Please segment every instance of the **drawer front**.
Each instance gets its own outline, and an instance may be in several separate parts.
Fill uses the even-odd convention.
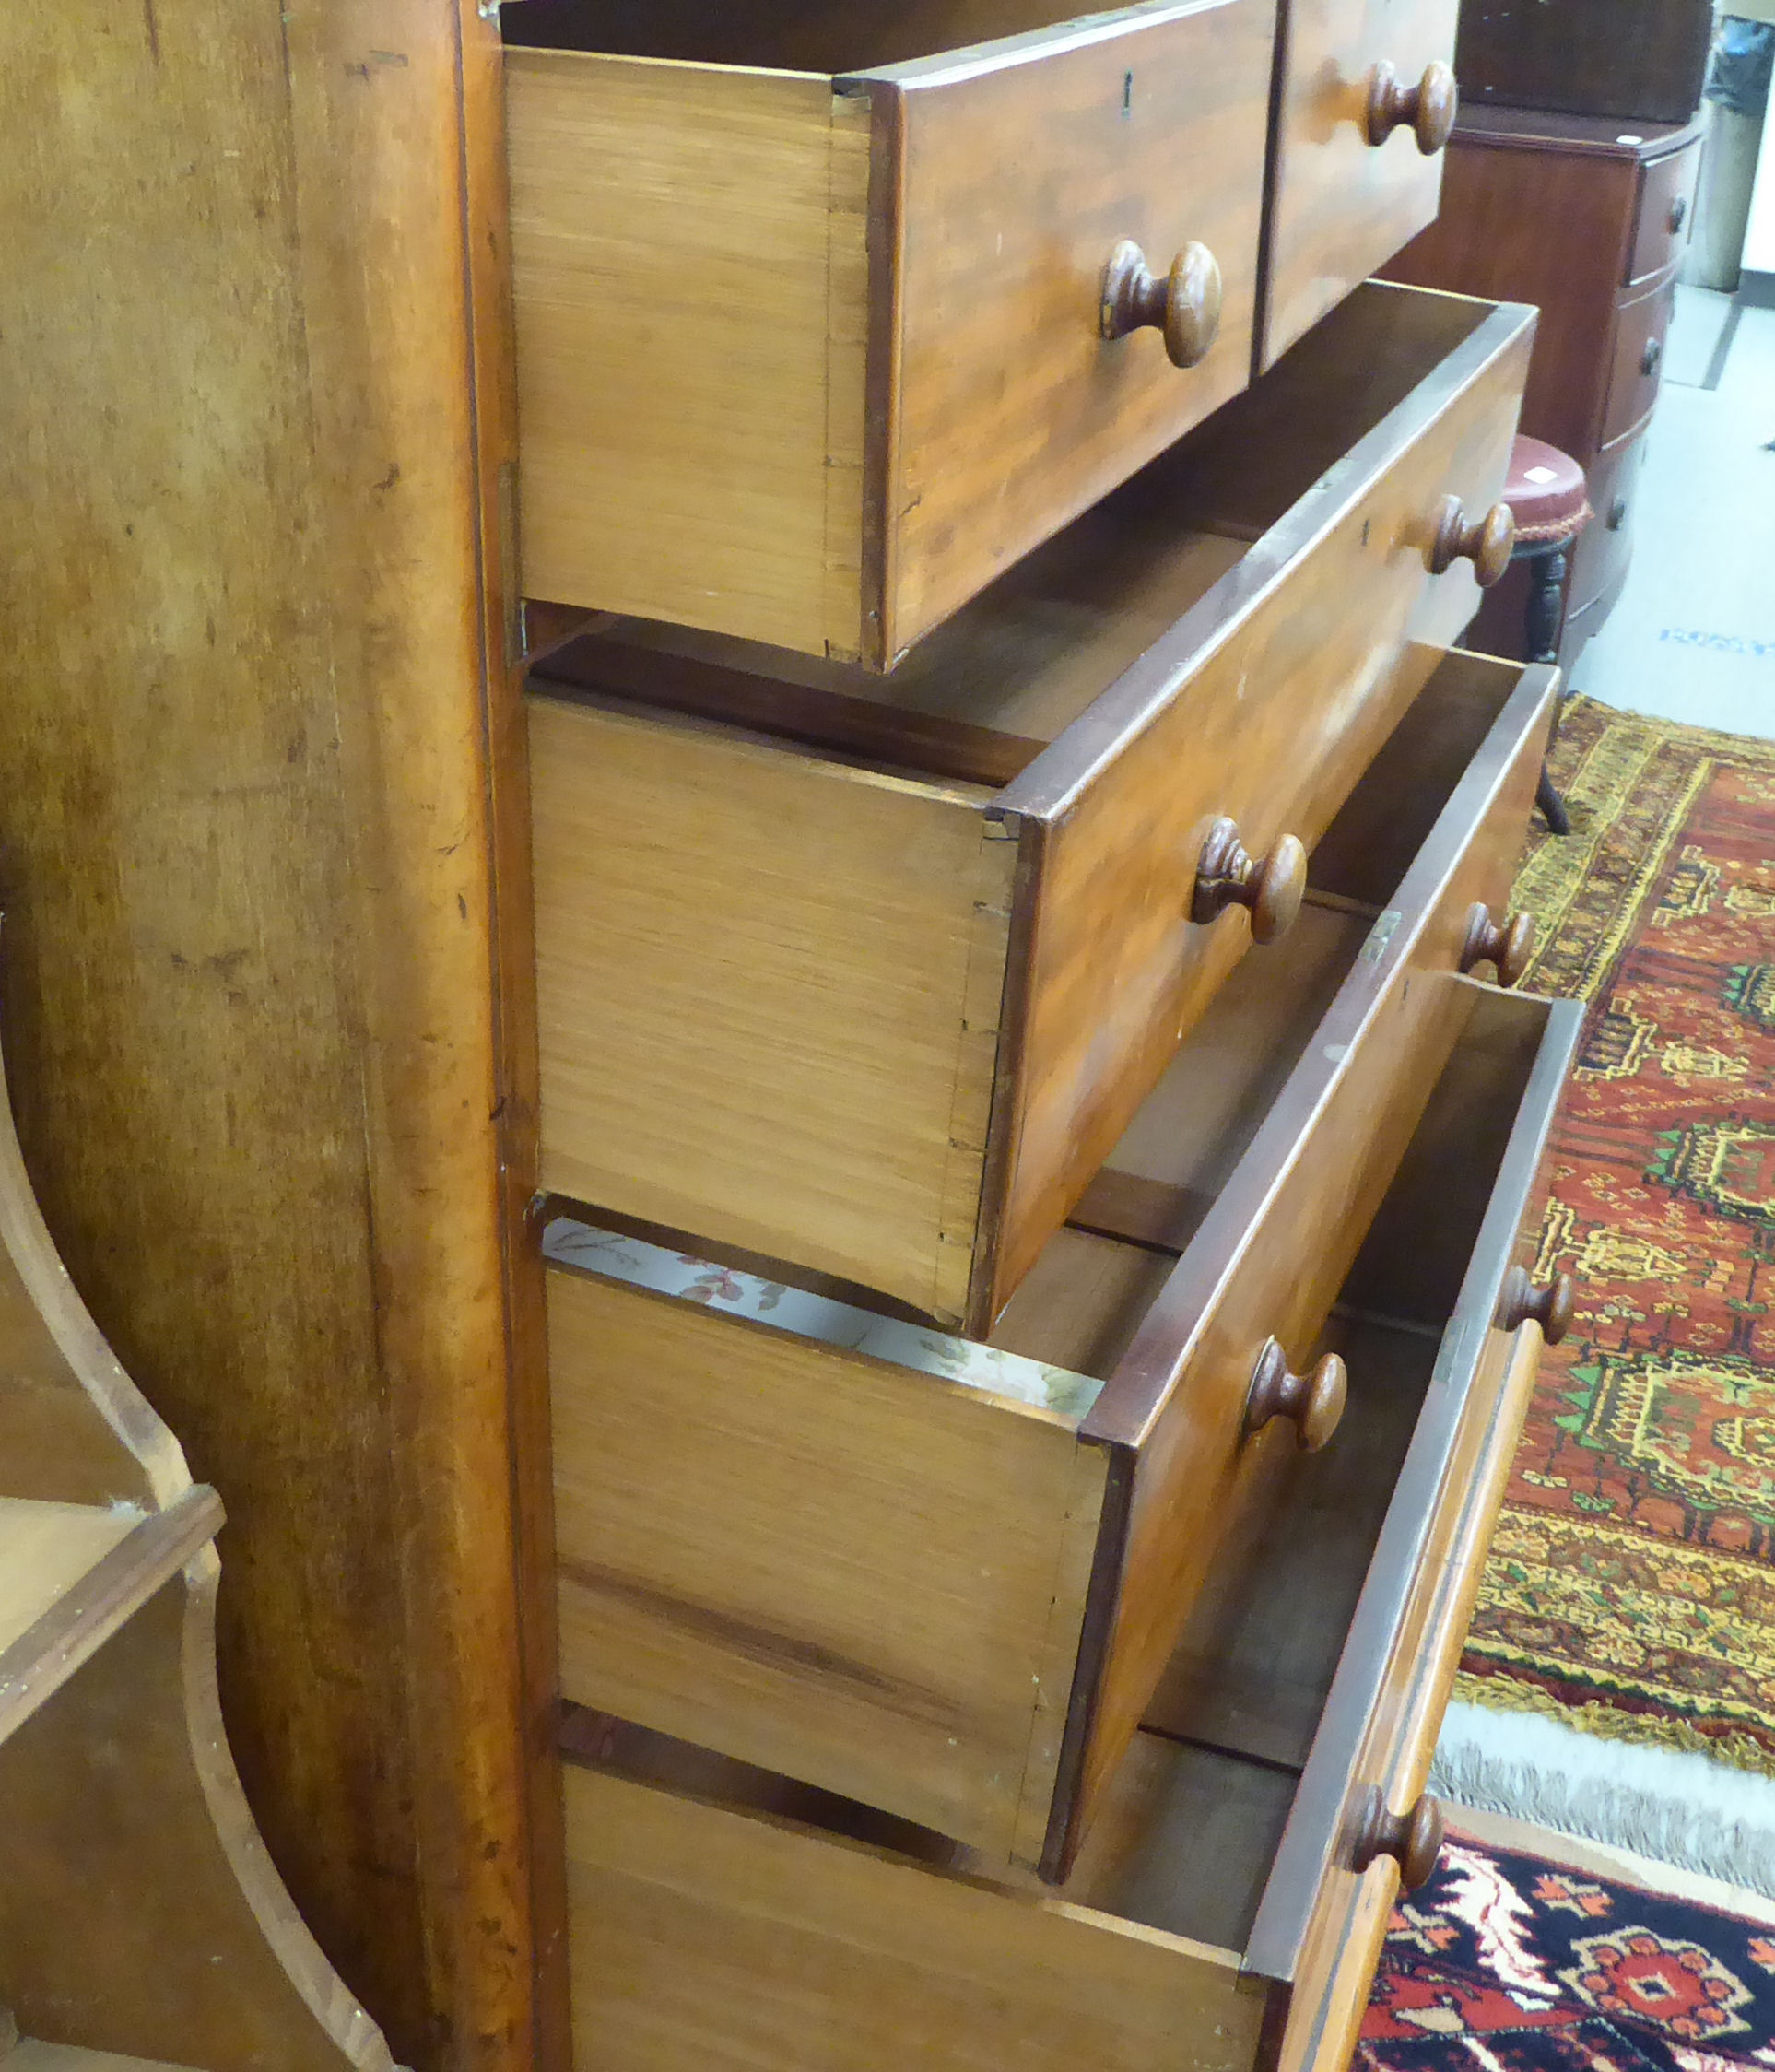
[[[1268,366],[1358,282],[1375,272],[1436,216],[1442,165],[1440,149],[1424,153],[1409,119],[1378,143],[1371,142],[1370,108],[1380,65],[1387,65],[1403,88],[1419,88],[1430,65],[1452,65],[1459,0],[1290,0],[1283,41],[1261,368]]]
[[[1019,865],[1027,933],[1012,946],[1012,980],[988,1157],[986,1230],[998,1251],[980,1275],[976,1321],[995,1314],[1112,1148],[1203,1007],[1252,940],[1242,912],[1200,927],[1188,919],[1196,865],[1213,820],[1230,816],[1254,856],[1288,832],[1312,845],[1450,641],[1471,616],[1476,590],[1465,563],[1432,580],[1426,545],[1444,495],[1483,511],[1501,489],[1530,340],[1522,336],[1460,384],[1405,450],[1390,449],[1358,495],[1343,480],[1251,553],[1240,572],[1249,601],[1225,635],[1193,612],[1003,795],[1006,812],[1025,815]],[[1396,662],[1408,631],[1423,646],[1404,669]],[[1287,937],[1259,954],[1287,959]]]
[[[1599,455],[1590,472],[1589,493],[1593,513],[1575,549],[1569,595],[1571,617],[1619,589],[1630,558],[1633,524],[1645,452],[1644,435],[1637,435]]]
[[[1674,305],[1675,287],[1670,283],[1622,305],[1616,312],[1603,437],[1605,446],[1642,423],[1654,406],[1660,383],[1664,341]]]
[[[1107,1538],[1122,1531],[1121,1563],[1099,1568],[1045,1868],[1065,1866],[1151,1699],[1219,1546],[1236,1543],[1247,1518],[1268,1504],[1273,1474],[1291,1440],[1278,1422],[1252,1441],[1243,1435],[1244,1408],[1258,1352],[1273,1336],[1298,1365],[1311,1349],[1482,987],[1457,976],[1474,904],[1502,912],[1550,729],[1555,694],[1552,672],[1531,667],[1497,722],[1302,1060],[1083,1430],[1131,1456],[1112,1480]]]
[[[1635,241],[1628,270],[1628,283],[1636,284],[1663,273],[1676,261],[1691,232],[1702,147],[1699,139],[1682,150],[1651,161],[1643,168]]]
[[[889,657],[943,619],[1000,572],[1247,384],[1250,374],[1275,0],[1195,0],[1195,5],[1147,6],[1102,25],[1028,37],[1024,52],[988,62],[935,62],[861,84],[876,101],[877,206],[890,211],[891,268],[877,247],[872,292],[877,445],[870,504],[888,514],[884,642]],[[1121,241],[1134,241],[1161,280],[1192,241],[1211,252],[1221,279],[1219,329],[1198,365],[1174,367],[1160,330],[1146,327],[1109,342],[1099,333],[1105,267]]]
[[[1436,1378],[1396,1489],[1246,1955],[1253,1972],[1293,1982],[1292,2006],[1280,2059],[1285,2067],[1327,2067],[1345,2063],[1384,1932],[1385,1896],[1396,1883],[1396,1866],[1386,1857],[1360,1869],[1356,1840],[1376,1798],[1391,1814],[1407,1813],[1422,1792],[1536,1370],[1542,1331],[1532,1322],[1511,1331],[1499,1307],[1507,1272],[1519,1262],[1546,1138],[1582,1020],[1577,1005],[1492,996],[1478,1006],[1416,1148],[1427,1195],[1414,1203],[1409,1188],[1389,1206],[1421,1227],[1447,1159],[1462,1157],[1463,1127],[1488,1075],[1502,1072],[1526,1086],[1439,1358]],[[1393,1275],[1412,1254],[1398,1229],[1383,1235]]]

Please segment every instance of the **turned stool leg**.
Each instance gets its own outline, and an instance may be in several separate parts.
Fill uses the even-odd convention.
[[[1557,663],[1569,559],[1569,544],[1561,541],[1529,558],[1530,583],[1525,616],[1527,658],[1533,662]],[[1544,765],[1537,790],[1536,803],[1551,832],[1558,837],[1569,834],[1569,816]]]

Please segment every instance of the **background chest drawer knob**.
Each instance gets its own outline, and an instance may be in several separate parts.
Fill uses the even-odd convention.
[[[1206,356],[1218,331],[1222,299],[1222,279],[1218,264],[1207,247],[1197,241],[1185,245],[1164,277],[1153,275],[1138,244],[1123,240],[1115,249],[1105,270],[1099,326],[1104,339],[1115,340],[1143,326],[1161,329],[1170,359],[1181,370],[1195,366]]]
[[[1673,235],[1680,231],[1686,219],[1688,206],[1687,197],[1679,195],[1675,198],[1671,206],[1668,218],[1670,231]]]
[[[1469,973],[1480,963],[1489,962],[1495,967],[1499,983],[1506,988],[1517,985],[1526,970],[1534,944],[1534,926],[1532,915],[1521,912],[1501,922],[1494,921],[1487,907],[1479,902],[1470,910],[1466,935],[1460,959],[1461,972]]]
[[[1444,1818],[1439,1802],[1428,1794],[1419,1797],[1408,1812],[1397,1815],[1389,1810],[1379,1788],[1372,1790],[1356,1831],[1352,1852],[1352,1866],[1360,1874],[1383,1856],[1391,1856],[1399,1864],[1401,1888],[1409,1890],[1422,1887],[1433,1876],[1444,1838]]]
[[[1371,74],[1367,116],[1367,135],[1369,145],[1381,146],[1395,128],[1405,124],[1413,128],[1419,152],[1428,157],[1440,151],[1447,144],[1454,125],[1458,106],[1458,86],[1450,66],[1438,60],[1428,65],[1416,85],[1407,86],[1400,81],[1392,64],[1381,60]]]
[[[1640,359],[1640,373],[1648,377],[1656,372],[1662,359],[1662,342],[1655,337],[1647,342]]]
[[[1241,905],[1250,912],[1252,940],[1261,946],[1277,939],[1292,925],[1299,913],[1306,887],[1306,853],[1300,842],[1292,835],[1281,835],[1261,861],[1254,861],[1242,844],[1236,823],[1224,816],[1214,823],[1201,851],[1190,918],[1200,925],[1211,923],[1230,905]]]
[[[1281,1344],[1272,1336],[1264,1346],[1254,1367],[1248,1397],[1243,1430],[1248,1437],[1279,1416],[1296,1423],[1299,1447],[1305,1452],[1317,1452],[1330,1441],[1341,1419],[1347,1397],[1347,1372],[1344,1360],[1335,1354],[1325,1354],[1305,1376],[1290,1372]]]
[[[1540,1324],[1545,1342],[1551,1347],[1560,1344],[1568,1335],[1573,1319],[1574,1289],[1569,1276],[1558,1272],[1546,1286],[1537,1288],[1524,1268],[1518,1266],[1511,1267],[1502,1288],[1499,1317],[1503,1329],[1513,1331],[1531,1319]]]
[[[1479,587],[1488,588],[1501,578],[1510,561],[1515,537],[1514,517],[1508,504],[1497,502],[1478,519],[1468,520],[1460,499],[1452,495],[1443,500],[1431,546],[1428,563],[1432,575],[1444,574],[1459,558],[1471,559]]]

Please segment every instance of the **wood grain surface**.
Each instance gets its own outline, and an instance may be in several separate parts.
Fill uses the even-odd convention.
[[[990,795],[903,780],[641,712],[532,699],[545,1184],[575,1198],[834,1274],[953,1320],[966,1308],[993,1074],[1015,839],[983,811]]]
[[[1647,451],[1644,428],[1638,429],[1616,445],[1599,451],[1589,470],[1589,489],[1594,517],[1580,536],[1573,556],[1568,595],[1573,615],[1599,607],[1605,610],[1624,583],[1630,561],[1634,526]]]
[[[168,2058],[177,2049],[216,2072],[389,2072],[384,2039],[325,1960],[276,1877],[243,1800],[216,1702],[215,1537],[224,1514],[213,1489],[193,1484],[177,1442],[125,1374],[57,1255],[23,1167],[6,1083],[0,1080],[0,1807],[8,1869],[0,1888],[0,1960],[8,2003],[0,2012],[0,2056],[10,2057],[19,2016],[38,2043],[82,2042]]]
[[[670,60],[852,77],[935,61],[941,67],[971,64],[980,56],[970,46],[1064,26],[1075,35],[1081,29],[1076,0],[897,0],[892,8],[833,8],[828,0],[776,0],[769,12],[736,15],[725,0],[506,0],[502,12],[509,38],[517,44],[572,48]],[[1135,17],[1176,11],[1179,0],[1131,0],[1131,4],[1100,12]],[[1086,34],[1099,26],[1086,17]]]
[[[895,2072],[912,2056],[937,2072],[1013,2062],[1034,2072],[1069,2072],[1083,2062],[1113,2072],[1145,2072],[1174,2059],[1181,2036],[1201,2072],[1243,2072],[1254,2064],[1264,1998],[1240,1983],[1236,1954],[1053,1900],[1010,1893],[816,1833],[575,1767],[567,1776],[578,2063],[603,2072],[677,2072],[758,2057],[802,2072]]]
[[[570,1699],[839,1792],[966,1840],[998,1860],[1038,1853],[1073,1673],[1102,1487],[1102,1454],[1078,1446],[1071,1421],[918,1372],[561,1267],[549,1272],[564,1694]]]
[[[792,647],[859,649],[867,112],[835,97],[827,79],[512,47],[506,53],[522,463],[520,507],[524,590],[536,597],[700,625]]]
[[[1111,1479],[1127,1505],[1119,1560],[1100,1560],[1047,1862],[1051,1871],[1064,1865],[1158,1685],[1215,1548],[1270,1501],[1283,1437],[1273,1429],[1246,1442],[1242,1412],[1256,1353],[1274,1336],[1293,1360],[1308,1355],[1398,1166],[1450,1052],[1471,1013],[1474,989],[1454,976],[1471,903],[1504,900],[1530,808],[1553,705],[1551,674],[1536,671],[1521,686],[1390,903],[1398,919],[1379,928],[1314,1039],[1324,1054],[1305,1061],[1281,1095],[1082,1430],[1133,1455]]]
[[[1233,573],[1002,795],[1025,828],[1019,895],[1029,933],[1014,945],[1014,986],[1005,1023],[1019,1048],[999,1069],[1017,1076],[994,1114],[989,1183],[1003,1187],[1002,1205],[983,1224],[998,1242],[981,1316],[993,1315],[1103,1160],[1208,997],[1250,943],[1242,912],[1199,928],[1187,918],[1196,861],[1212,820],[1228,814],[1255,854],[1289,832],[1311,847],[1471,608],[1472,577],[1463,566],[1432,582],[1426,571],[1428,526],[1446,492],[1481,509],[1502,482],[1530,334],[1524,319],[1506,319],[1462,349],[1421,346],[1424,386],[1375,426],[1359,386],[1338,381],[1346,347],[1287,370],[1270,406],[1292,416],[1305,391],[1320,423],[1346,399],[1346,433],[1373,438],[1344,471],[1345,495],[1293,509],[1299,460],[1284,454],[1269,499],[1262,498],[1265,421],[1255,395],[1231,434],[1258,458],[1227,490],[1228,523],[1275,526]],[[1375,342],[1416,313],[1381,292],[1346,336]],[[1220,436],[1178,463],[1211,477]],[[1212,758],[1192,752],[1204,740],[1221,745]],[[1286,959],[1287,937],[1262,954]],[[1400,662],[1407,633],[1419,644]]]
[[[877,175],[874,208],[890,208],[894,277],[874,279],[872,293],[895,297],[890,405],[871,492],[886,512],[883,653],[889,661],[1015,560],[1247,384],[1275,14],[1270,0],[1206,0],[1110,16],[1096,32],[1031,41],[1017,61],[961,65],[871,87],[895,162]],[[1120,239],[1136,241],[1160,273],[1193,239],[1213,251],[1224,282],[1220,331],[1202,364],[1180,372],[1152,331],[1108,344],[1098,334],[1103,268]]]
[[[58,1241],[107,1333],[230,1507],[220,1643],[232,1738],[274,1856],[330,1955],[416,2064],[513,2067],[535,2061],[507,1422],[499,1124],[503,1069],[495,1019],[477,441],[499,432],[471,398],[468,252],[489,253],[464,176],[469,82],[498,58],[493,23],[454,0],[379,0],[302,10],[163,0],[107,33],[38,4],[7,14],[0,103],[36,144],[0,173],[8,221],[0,592],[10,629],[0,731],[8,1027],[25,1154]]]
[[[194,1555],[208,1546],[223,1519],[214,1490],[196,1485],[164,1510],[139,1516],[124,1506],[106,1508],[0,1499],[0,1534],[6,1562],[0,1616],[0,1740],[52,1697],[108,1638]]]
[[[1416,84],[1430,62],[1452,60],[1459,7],[1456,0],[1366,0],[1354,6],[1336,0],[1289,0],[1280,51],[1275,144],[1269,208],[1265,312],[1259,365],[1267,368],[1299,336],[1436,217],[1443,155],[1424,156],[1406,124],[1377,147],[1369,142],[1366,121],[1373,68],[1389,62],[1402,83]]]
[[[217,1705],[213,1673],[216,1556],[206,1548],[159,1589],[54,1696],[0,1745],[0,1815],[7,1835],[8,1876],[0,1890],[0,1934],[9,2008],[27,2037],[201,2066],[208,2072],[393,2072],[382,2034],[326,1963],[273,1872],[231,1769]]]
[[[1615,311],[1643,265],[1658,264],[1649,281],[1675,262],[1681,241],[1669,230],[1669,202],[1693,186],[1699,146],[1690,130],[1651,129],[1638,145],[1618,142],[1623,125],[1499,109],[1480,111],[1463,119],[1450,144],[1439,219],[1383,269],[1389,278],[1535,303],[1542,312],[1523,399],[1522,429],[1567,452],[1587,469],[1604,440]]]
[[[1712,30],[1712,15],[1705,0],[1577,0],[1552,17],[1534,0],[1495,0],[1495,5],[1464,10],[1457,54],[1464,90],[1473,110],[1505,104],[1499,112],[1559,111],[1606,124],[1610,133],[1639,130],[1652,123],[1687,124],[1700,100]]]
[[[1645,423],[1654,406],[1661,383],[1663,344],[1675,306],[1675,284],[1673,280],[1621,303],[1615,315],[1612,346],[1606,370],[1602,440],[1605,445],[1623,438]]]
[[[1689,127],[1678,147],[1647,158],[1643,169],[1637,225],[1627,276],[1629,286],[1636,286],[1660,276],[1678,259],[1692,231],[1698,184],[1701,168],[1703,142]]]
[[[0,1658],[37,1623],[43,1614],[124,1537],[136,1521],[126,1509],[0,1498]]]

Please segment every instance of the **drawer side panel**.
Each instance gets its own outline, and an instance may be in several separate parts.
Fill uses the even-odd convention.
[[[901,1815],[1008,1860],[1024,1787],[1043,1805],[1052,1792],[1056,1733],[1037,1729],[1065,1705],[1083,1613],[1085,1577],[1074,1546],[1095,1536],[1105,1455],[1080,1444],[1067,1423],[917,1374],[584,1274],[554,1268],[548,1277],[563,1689],[567,1698]]]
[[[769,2066],[782,2072],[964,2072],[1013,2064],[1022,2072],[1145,2072],[1182,2064],[1192,2072],[1247,2072],[1256,2060],[1264,1995],[1240,1985],[1234,1957],[1076,1909],[1017,1897],[857,1847],[600,1773],[570,1767],[567,1781],[571,1964],[578,2063],[607,2072],[694,2072]]]
[[[813,652],[859,647],[860,598],[843,578],[858,549],[866,141],[852,122],[836,123],[829,83],[817,79],[514,47],[505,55],[521,457],[521,549],[528,595],[708,628]]]
[[[885,777],[663,718],[534,696],[530,700],[542,1095],[542,1185],[587,1203],[881,1290],[936,1317],[958,1317],[968,1284],[994,1059],[1016,842],[965,795]]]

